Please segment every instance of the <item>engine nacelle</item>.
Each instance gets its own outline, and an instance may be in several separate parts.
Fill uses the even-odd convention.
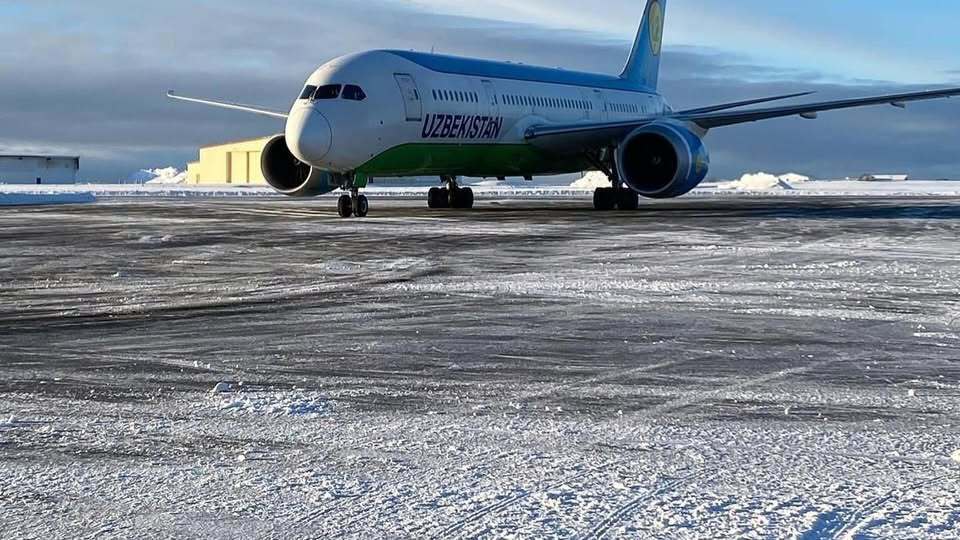
[[[262,152],[261,161],[261,169],[265,178],[269,185],[282,194],[293,197],[312,197],[322,195],[333,191],[341,187],[339,180],[334,174],[314,168],[296,158],[289,149],[284,135],[277,135],[268,141]]]
[[[628,135],[618,147],[616,153],[616,165],[620,179],[640,195],[648,198],[661,199],[678,197],[691,191],[704,180],[709,169],[709,154],[700,137],[682,125],[666,122],[657,122],[637,129]]]

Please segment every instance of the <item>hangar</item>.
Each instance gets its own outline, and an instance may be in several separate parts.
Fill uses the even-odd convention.
[[[48,184],[73,184],[77,182],[80,158],[73,156],[8,155],[0,155],[0,184],[31,184],[35,185]]]
[[[268,141],[269,137],[245,140],[202,147],[199,152],[199,160],[188,164],[186,184],[209,185],[267,185],[262,173],[260,163],[262,150]]]

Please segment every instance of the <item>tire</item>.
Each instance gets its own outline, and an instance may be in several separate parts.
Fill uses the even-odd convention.
[[[460,190],[459,198],[461,205],[460,207],[464,209],[472,209],[474,205],[474,194],[472,188],[467,187]]]
[[[627,188],[625,189],[621,189],[617,191],[617,205],[620,210],[627,211],[636,211],[639,207],[639,195],[631,189]]]
[[[350,218],[353,213],[353,205],[351,197],[348,195],[342,195],[338,200],[338,213],[341,218]]]
[[[358,217],[362,218],[367,216],[369,211],[369,201],[365,195],[358,195],[355,206],[353,209],[354,214]]]
[[[428,196],[428,208],[432,209],[436,209],[441,208],[441,189],[436,187],[429,189]]]
[[[446,188],[441,188],[437,191],[439,192],[438,199],[438,204],[437,208],[443,209],[451,207],[450,202],[450,191]]]
[[[594,195],[594,208],[599,211],[608,211],[613,210],[616,206],[616,192],[611,188],[596,188]]]

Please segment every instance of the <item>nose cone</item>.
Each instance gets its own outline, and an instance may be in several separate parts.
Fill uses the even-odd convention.
[[[287,122],[285,135],[289,149],[298,159],[308,164],[318,163],[329,153],[332,143],[332,132],[330,124],[322,114],[311,107],[297,110],[292,113]]]

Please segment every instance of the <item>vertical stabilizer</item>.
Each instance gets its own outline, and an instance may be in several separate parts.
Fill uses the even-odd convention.
[[[621,78],[631,82],[639,89],[655,90],[658,84],[663,34],[667,0],[649,0],[638,32],[634,46]]]

